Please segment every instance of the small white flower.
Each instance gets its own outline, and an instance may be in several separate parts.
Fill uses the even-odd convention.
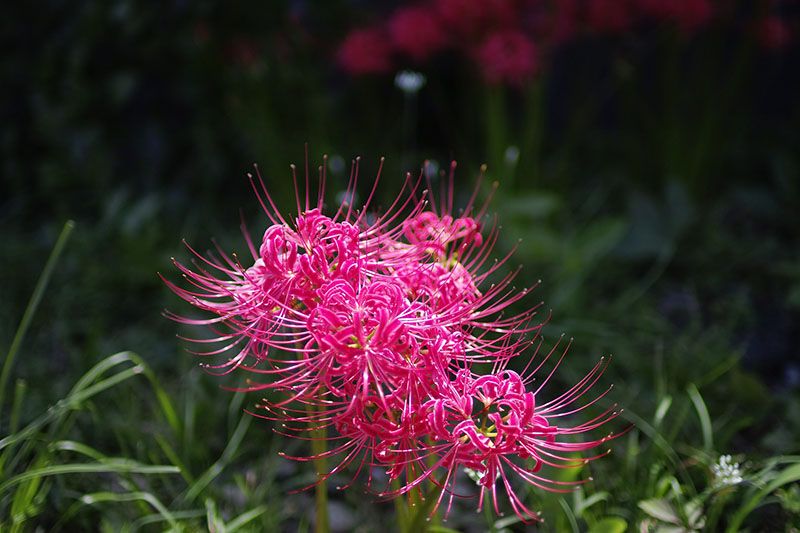
[[[714,476],[713,485],[718,488],[739,484],[743,481],[742,472],[739,464],[732,461],[731,455],[721,455],[717,463],[713,465],[711,469]]]
[[[407,94],[414,94],[420,91],[426,82],[426,77],[423,73],[407,70],[398,72],[394,80],[395,86]]]

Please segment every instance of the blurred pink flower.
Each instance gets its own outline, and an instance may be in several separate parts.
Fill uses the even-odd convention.
[[[261,55],[261,51],[259,46],[252,38],[241,36],[237,36],[230,40],[225,47],[225,54],[234,63],[242,67],[248,68],[256,66],[260,59]]]
[[[658,20],[675,24],[683,33],[692,33],[710,20],[715,12],[710,0],[639,0],[642,12]]]
[[[771,50],[778,50],[784,48],[790,44],[792,40],[792,33],[787,23],[781,18],[773,14],[762,19],[758,24],[756,30],[758,40],[762,47]]]
[[[499,84],[522,85],[531,79],[538,70],[539,66],[539,52],[537,47],[526,34],[518,30],[509,30],[497,31],[488,36],[476,51],[476,58],[484,79],[491,84]]]
[[[512,25],[518,15],[518,4],[513,0],[434,0],[435,7],[443,22],[445,28],[450,32],[464,38],[474,38],[493,28],[504,27]]]
[[[391,58],[391,48],[384,30],[376,28],[365,28],[351,31],[340,45],[337,54],[337,60],[340,66],[347,72],[353,75],[376,74],[388,72],[392,67]]]
[[[394,47],[399,51],[420,62],[424,61],[444,48],[447,43],[446,35],[437,14],[434,10],[421,6],[402,7],[393,13],[388,23],[389,36]]]
[[[588,0],[586,7],[586,22],[590,30],[599,33],[619,33],[628,30],[632,25],[635,19],[635,14],[634,6],[630,0]]]

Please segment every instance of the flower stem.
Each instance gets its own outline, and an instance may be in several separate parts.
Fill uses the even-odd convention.
[[[315,533],[328,533],[330,530],[328,510],[327,480],[321,479],[315,487]],[[324,476],[327,472],[327,459],[324,455],[327,450],[326,440],[327,438],[327,431],[325,427],[319,427],[311,431],[311,443],[314,468],[318,477]],[[317,407],[313,406],[309,406],[308,410],[312,413],[316,411]]]

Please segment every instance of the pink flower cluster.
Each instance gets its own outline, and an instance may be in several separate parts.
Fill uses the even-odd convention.
[[[553,350],[539,358],[541,322],[536,320],[538,305],[516,314],[510,311],[530,293],[511,286],[516,273],[503,274],[503,260],[492,260],[491,252],[499,233],[495,223],[485,232],[486,203],[476,207],[477,187],[463,211],[454,211],[453,162],[446,190],[438,202],[429,192],[431,183],[422,174],[415,180],[409,174],[395,202],[379,216],[369,209],[378,186],[377,178],[363,207],[356,210],[350,202],[357,188],[358,165],[355,161],[344,201],[331,216],[324,214],[325,165],[320,168],[319,186],[312,198],[307,171],[304,193],[297,193],[297,216],[281,215],[260,177],[250,180],[270,223],[258,247],[246,236],[253,262],[248,266],[221,251],[209,258],[196,254],[195,268],[174,262],[189,284],[185,288],[164,280],[177,295],[211,316],[202,320],[168,314],[181,323],[208,326],[213,337],[195,341],[215,346],[204,354],[225,356],[225,362],[207,367],[224,373],[238,368],[262,377],[246,390],[271,392],[259,405],[259,416],[275,420],[286,434],[308,439],[311,431],[325,429],[328,451],[321,456],[338,459],[326,478],[352,465],[356,474],[380,466],[401,488],[379,492],[387,498],[421,489],[429,481],[440,488],[436,509],[446,498],[450,509],[456,477],[469,468],[480,486],[480,507],[487,496],[499,513],[498,491],[506,494],[514,511],[525,520],[537,519],[517,492],[515,477],[547,490],[567,491],[575,484],[555,481],[540,473],[541,467],[576,468],[596,457],[581,458],[577,453],[599,447],[615,435],[582,441],[581,435],[601,427],[618,414],[613,407],[584,422],[573,422],[573,416],[602,398],[609,389],[582,399],[595,385],[607,364],[602,359],[585,377],[553,399],[543,400],[544,389],[567,350]],[[534,375],[556,354],[548,374],[533,389]]]
[[[477,66],[485,81],[490,84],[520,85],[531,79],[540,71],[554,47],[576,37],[592,35],[622,34],[655,23],[670,25],[684,34],[691,34],[702,28],[718,13],[729,9],[727,0],[424,0],[395,9],[384,23],[351,31],[339,46],[337,58],[340,66],[351,75],[380,74],[408,63],[420,65],[443,52],[455,52],[471,59]],[[791,35],[787,21],[772,13],[757,24],[757,35],[765,47],[775,48],[786,46]],[[768,0],[772,12],[780,0]]]

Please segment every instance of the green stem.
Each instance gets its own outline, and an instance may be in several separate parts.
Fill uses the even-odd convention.
[[[488,533],[496,533],[495,520],[495,516],[490,504],[488,502],[484,502],[483,510],[487,525],[488,529]]]
[[[505,169],[503,165],[504,153],[508,145],[508,125],[506,119],[506,112],[505,89],[501,86],[488,87],[488,91],[486,97],[486,113],[485,117],[486,125],[486,144],[488,153],[487,156],[491,171],[495,173],[503,172]]]
[[[528,180],[532,183],[539,184],[542,180],[542,167],[541,163],[544,119],[544,88],[545,80],[540,76],[535,80],[525,96],[526,117],[524,135],[520,152],[520,157],[527,160],[525,168],[528,172]]]
[[[28,328],[41,300],[53,271],[75,225],[73,221],[69,220],[65,224],[41,274],[18,327],[3,365],[2,374],[0,374],[0,410],[4,403],[6,388],[14,360],[27,332]]]
[[[321,478],[315,488],[315,506],[316,510],[315,519],[315,533],[328,533],[330,530],[328,510],[327,480]],[[314,456],[313,464],[318,477],[326,476],[327,470],[327,458],[322,456],[327,450],[326,440],[327,438],[327,431],[325,427],[320,427],[311,431],[311,438],[312,456]],[[309,412],[312,413],[316,411],[315,406],[309,406]]]
[[[419,496],[415,498],[416,502],[412,504],[415,510],[408,509],[407,514],[410,518],[404,531],[407,533],[422,533],[426,532],[431,524],[431,510],[436,503],[443,488],[441,483],[438,484],[432,483],[434,488],[425,496]],[[416,492],[412,490],[409,494]]]

